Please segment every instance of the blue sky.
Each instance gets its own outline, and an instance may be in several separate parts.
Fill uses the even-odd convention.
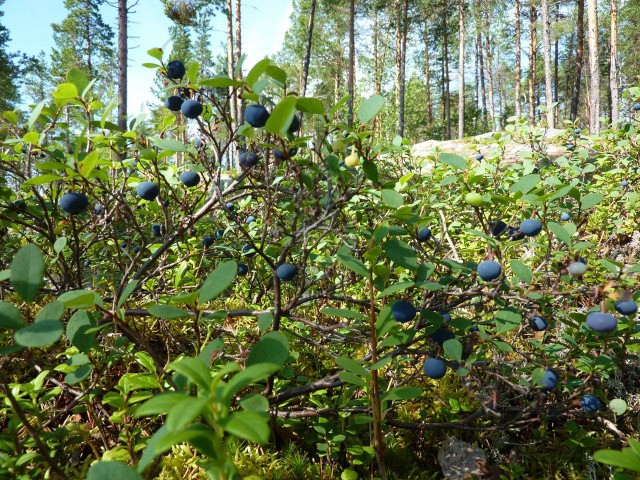
[[[153,79],[153,71],[141,66],[142,62],[153,61],[146,53],[149,49],[159,47],[170,49],[169,32],[170,20],[164,15],[162,2],[158,0],[140,0],[131,18],[129,29],[129,38],[129,95],[128,106],[129,114],[134,116],[144,110],[144,105],[150,101],[155,101],[149,90]],[[34,55],[43,50],[49,55],[53,44],[51,23],[59,23],[66,15],[62,0],[7,0],[1,8],[5,12],[1,22],[9,29],[12,38],[8,49]],[[292,11],[291,0],[244,0],[242,9],[243,49],[248,56],[244,66],[245,72],[261,59],[278,51],[281,46],[290,23],[289,18]],[[212,45],[216,53],[223,51],[221,45],[226,39],[226,19],[219,14],[212,22]],[[117,12],[115,8],[106,6],[103,11],[104,19],[117,31]]]

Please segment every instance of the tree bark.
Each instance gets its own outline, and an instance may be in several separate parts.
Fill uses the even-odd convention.
[[[425,79],[426,107],[427,129],[429,132],[432,128],[433,124],[433,109],[431,95],[431,87],[430,82],[431,76],[430,65],[429,42],[429,35],[428,22],[425,18],[424,27],[424,35],[425,57]]]
[[[459,75],[458,82],[459,80],[458,103],[458,138],[462,139],[464,135],[464,118],[465,108],[464,93],[465,89],[464,62],[465,60],[464,33],[464,0],[459,0],[458,4],[459,22]]]
[[[311,3],[309,21],[307,31],[307,40],[304,59],[303,64],[303,72],[301,86],[301,96],[304,97],[306,96],[307,85],[309,70],[312,44],[314,23],[315,19],[315,15],[317,0],[312,0]]]
[[[554,109],[554,124],[558,126],[559,116],[559,39],[556,37],[554,44],[554,101],[556,105]],[[556,3],[555,18],[556,22],[558,22],[560,18],[560,4],[559,2]]]
[[[515,19],[516,23],[515,28],[515,54],[516,60],[515,83],[515,113],[518,118],[522,115],[521,99],[521,78],[522,74],[521,59],[521,32],[520,9],[520,0],[515,0]]]
[[[234,77],[234,36],[233,21],[232,0],[227,0],[226,4],[227,26],[227,64],[228,76],[232,78]],[[237,105],[233,98],[233,87],[229,87],[230,111],[231,123],[236,125],[237,119]],[[234,158],[234,153],[232,148],[227,151],[229,156],[228,161],[228,167],[229,169],[233,168]]]
[[[535,94],[536,72],[537,33],[537,11],[534,3],[531,1],[530,8],[530,28],[529,51],[529,74],[528,85],[529,107],[529,122],[532,126],[535,122],[536,105]]]
[[[354,97],[355,69],[355,0],[350,0],[349,7],[349,57],[348,80],[348,92],[349,96],[348,107],[348,125],[352,127],[353,121]]]
[[[491,132],[496,128],[494,101],[494,87],[492,65],[492,61],[491,46],[489,34],[490,29],[489,10],[489,5],[488,0],[484,0],[484,14],[485,26],[484,30],[485,44],[485,50],[487,74],[488,102],[489,102],[489,114],[491,121]]]
[[[405,117],[405,98],[406,76],[406,49],[408,30],[408,6],[409,0],[405,0],[402,4],[401,19],[401,31],[400,54],[400,67],[399,86],[398,90],[399,96],[399,109],[398,132],[399,136],[404,137]]]
[[[127,86],[128,40],[127,26],[128,15],[127,0],[118,0],[118,100],[119,104],[118,109],[118,124],[122,131],[127,131]]]
[[[242,45],[241,34],[242,30],[241,19],[242,0],[236,0],[235,33],[235,55],[234,70],[236,65],[240,65],[242,53]],[[240,96],[236,94],[236,116],[238,125],[244,123],[244,115],[241,95]],[[242,78],[242,73],[239,68],[238,77]]]
[[[545,96],[547,126],[550,128],[554,128],[554,115],[553,98],[552,81],[551,58],[550,20],[549,11],[548,0],[542,0],[541,4],[542,14],[542,22],[544,57]]]
[[[600,123],[599,119],[600,113],[600,75],[599,62],[598,37],[597,0],[588,0],[588,27],[589,49],[589,65],[591,85],[590,92],[590,108],[589,125],[591,134],[598,134],[600,131]]]
[[[448,47],[449,41],[449,37],[447,17],[447,9],[444,7],[442,16],[443,24],[443,43],[444,47],[443,66],[444,79],[443,83],[444,103],[444,110],[445,136],[447,140],[451,139],[451,122],[450,87],[449,64],[449,51]]]
[[[574,74],[574,80],[572,92],[572,96],[570,116],[570,120],[573,121],[577,120],[580,95],[581,77],[582,67],[584,59],[584,0],[577,0],[578,13],[577,14],[577,35],[576,58],[576,62]]]
[[[610,39],[610,85],[611,107],[611,115],[610,120],[612,124],[616,124],[619,120],[619,77],[618,54],[618,4],[617,0],[611,0],[610,11],[611,22]]]
[[[479,62],[480,87],[481,89],[482,113],[482,119],[484,128],[486,131],[488,127],[487,116],[487,103],[485,82],[484,71],[484,62],[482,48],[482,39],[478,26],[478,31],[476,40]]]

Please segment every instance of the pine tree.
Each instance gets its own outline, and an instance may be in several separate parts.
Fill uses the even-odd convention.
[[[18,80],[20,77],[20,69],[16,62],[17,58],[17,54],[10,54],[5,50],[10,39],[9,31],[4,25],[0,24],[0,111],[8,110],[12,109],[19,98]],[[0,19],[5,13],[0,11]],[[0,0],[1,6],[5,0]]]

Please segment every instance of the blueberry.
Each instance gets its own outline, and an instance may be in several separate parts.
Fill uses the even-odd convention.
[[[580,277],[584,275],[586,273],[587,269],[586,263],[579,261],[575,261],[577,262],[572,262],[568,267],[568,271],[570,275]]]
[[[614,331],[617,327],[617,319],[612,315],[608,313],[596,312],[591,312],[587,315],[586,320],[587,326],[593,330],[600,333],[608,333]]]
[[[602,408],[602,404],[600,400],[596,396],[588,394],[581,397],[580,404],[584,411],[590,413],[596,412]]]
[[[180,180],[185,186],[189,187],[193,187],[197,185],[200,181],[200,175],[195,172],[187,170],[180,174]]]
[[[446,373],[446,363],[444,360],[437,358],[430,358],[425,361],[423,368],[423,370],[426,376],[433,379],[440,379],[444,377]]]
[[[72,192],[73,193],[68,193],[62,196],[60,200],[60,208],[71,215],[75,215],[83,212],[87,209],[88,205],[88,200],[87,196],[82,193]]]
[[[149,201],[154,200],[159,194],[159,187],[155,183],[151,182],[145,182],[147,181],[139,183],[136,189],[137,194],[142,198]]]
[[[509,227],[508,232],[509,238],[513,241],[517,241],[521,240],[525,238],[525,235],[517,228],[513,227]]]
[[[445,328],[442,328],[430,335],[431,339],[440,345],[443,345],[445,341],[451,339],[455,339],[455,335],[449,330]]]
[[[226,208],[230,211],[233,212],[235,209],[235,205],[233,203],[229,202],[226,204]]]
[[[547,329],[548,327],[548,323],[546,320],[539,316],[534,316],[531,322],[531,328],[535,331],[543,331]]]
[[[96,204],[94,207],[94,211],[96,214],[97,215],[103,215],[105,212],[105,207],[101,204]]]
[[[256,252],[250,244],[245,244],[242,248],[241,250],[242,254],[248,257],[250,257],[254,256]]]
[[[439,313],[443,318],[444,322],[448,323],[449,322],[450,322],[452,318],[450,313],[449,313],[445,311],[440,311]]]
[[[298,115],[294,115],[293,119],[289,127],[289,132],[293,133],[297,132],[300,128],[301,122],[300,124],[300,119]]]
[[[253,152],[241,152],[238,157],[238,162],[241,167],[245,169],[251,168],[257,164],[259,158],[257,154]]]
[[[492,222],[491,222],[489,228],[490,226],[491,235],[497,238],[501,236],[508,229],[508,225],[506,223],[501,220],[496,220]]]
[[[640,111],[640,103],[635,103],[633,106],[633,110],[636,111]]]
[[[484,159],[484,155],[480,153],[478,153],[475,155],[475,159],[478,161],[482,161]]]
[[[207,248],[213,245],[214,241],[213,237],[209,236],[204,236],[202,239],[202,243],[205,248]]]
[[[247,107],[244,115],[245,121],[255,128],[259,128],[264,127],[269,117],[269,113],[265,107],[260,105],[255,104]]]
[[[571,219],[571,215],[568,213],[562,213],[560,218],[561,218],[562,221],[569,221]]]
[[[203,107],[202,103],[201,103],[196,100],[191,99],[184,101],[181,107],[181,111],[184,116],[190,119],[194,119],[201,115],[203,111]]]
[[[163,235],[164,231],[164,226],[163,226],[160,224],[155,224],[151,226],[152,234],[157,237],[161,237]]]
[[[245,263],[238,263],[238,269],[237,273],[239,276],[243,276],[247,274],[248,272],[248,265]]]
[[[296,266],[286,263],[284,263],[277,267],[276,271],[276,275],[280,280],[285,281],[292,281],[296,274],[298,270]]]
[[[621,181],[620,185],[623,187],[625,187],[629,186],[629,181],[625,180]]]
[[[136,254],[140,252],[140,248],[136,246],[135,248],[134,246],[132,250],[134,254]]]
[[[555,388],[557,384],[558,380],[557,375],[553,371],[549,370],[544,370],[544,376],[538,385],[541,391],[549,391]]]
[[[638,306],[636,302],[632,300],[625,301],[619,301],[615,302],[614,306],[617,312],[623,315],[630,315],[636,313],[638,309]]]
[[[248,225],[256,221],[256,218],[254,216],[250,216],[246,218],[245,223],[246,224]]]
[[[181,97],[177,96],[174,95],[169,97],[165,100],[164,104],[166,108],[172,111],[180,111],[183,103],[184,101]]]
[[[392,305],[391,312],[395,320],[401,323],[405,323],[410,321],[414,319],[417,313],[416,309],[413,304],[407,301],[399,300]]]
[[[174,79],[181,79],[185,75],[186,71],[184,64],[179,60],[172,60],[167,66],[167,74],[169,78]]]
[[[418,232],[417,238],[419,242],[424,242],[428,241],[431,237],[432,232],[431,231],[429,227],[425,227]]]
[[[498,262],[490,260],[486,260],[481,262],[477,267],[477,272],[481,278],[485,281],[491,281],[499,278],[502,272],[501,266]]]
[[[216,238],[220,239],[223,238],[224,234],[224,230],[222,229],[217,229],[216,232]]]
[[[527,219],[522,221],[520,225],[520,231],[526,236],[536,236],[541,232],[542,228],[542,223],[536,219]]]

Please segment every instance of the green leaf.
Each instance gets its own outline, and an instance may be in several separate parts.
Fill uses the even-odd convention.
[[[67,324],[66,333],[67,337],[73,346],[77,347],[80,352],[87,353],[95,342],[96,332],[88,332],[96,327],[96,324],[85,310],[79,310],[72,315]]]
[[[339,262],[343,265],[349,269],[365,278],[369,277],[369,271],[364,264],[364,263],[352,256],[350,251],[346,248],[340,248],[336,256]]]
[[[195,83],[197,82],[198,74],[200,66],[198,62],[196,61],[192,61],[186,73],[187,78],[191,83]]]
[[[621,451],[609,450],[599,450],[594,455],[594,460],[609,465],[611,465],[640,473],[640,456],[638,455],[629,448],[625,448]]]
[[[415,283],[411,281],[402,282],[395,284],[391,285],[384,290],[378,294],[377,298],[382,298],[386,296],[401,292],[409,288],[414,287]]]
[[[266,74],[284,86],[286,83],[287,75],[285,71],[279,67],[274,65],[270,65],[265,69]]]
[[[43,320],[29,325],[18,330],[14,334],[14,338],[17,344],[26,347],[41,347],[48,346],[56,342],[62,335],[64,331],[64,325],[58,320]]]
[[[273,109],[265,126],[266,130],[271,133],[276,134],[283,138],[285,137],[288,129],[294,117],[296,107],[297,97],[293,96],[287,96],[278,103]]]
[[[257,342],[251,350],[247,359],[246,364],[248,366],[265,363],[275,364],[281,366],[285,363],[289,355],[289,348],[288,341],[285,335],[278,331],[274,331],[266,334]]]
[[[571,241],[571,236],[563,226],[555,222],[547,222],[547,226],[549,229],[561,242],[570,247],[572,242]]]
[[[202,86],[213,88],[219,88],[236,87],[242,85],[242,81],[235,80],[225,75],[218,75],[208,79],[202,80],[198,83]]]
[[[520,326],[522,319],[521,315],[515,309],[511,308],[505,308],[497,313],[495,317],[496,326],[497,328],[496,332],[498,334],[507,332],[517,328]]]
[[[239,401],[240,405],[243,409],[248,411],[263,412],[268,412],[269,408],[269,402],[265,396],[258,394],[251,394],[246,396]]]
[[[206,407],[209,402],[208,398],[204,396],[196,397],[184,395],[181,400],[171,407],[168,412],[165,424],[168,430],[172,432],[176,432],[193,421],[200,416],[201,411]]]
[[[523,178],[511,185],[510,190],[515,193],[521,192],[524,195],[534,189],[541,180],[541,176],[537,174],[530,174],[523,177]]]
[[[154,305],[148,308],[149,313],[156,318],[171,319],[189,318],[191,316],[189,312],[174,306],[170,305],[161,305],[157,304],[159,305]]]
[[[460,341],[456,339],[450,339],[443,342],[444,353],[447,358],[458,361],[462,360],[463,347]]]
[[[118,300],[117,307],[117,308],[121,308],[127,299],[136,288],[139,283],[139,280],[131,280],[126,286],[123,290]]]
[[[154,48],[147,51],[147,54],[160,61],[162,61],[163,51],[160,49],[158,48]]]
[[[325,109],[323,103],[319,100],[315,98],[298,98],[296,104],[297,110],[307,113],[322,115],[325,113]]]
[[[416,252],[410,245],[403,241],[396,238],[392,238],[383,245],[383,249],[387,258],[388,258],[398,265],[416,272],[418,268],[418,264]]]
[[[175,405],[180,403],[186,396],[186,394],[174,392],[170,392],[166,393],[163,393],[156,395],[139,406],[135,410],[134,415],[138,417],[165,414],[169,412]]]
[[[340,480],[358,480],[359,476],[357,472],[353,470],[349,469],[345,469],[341,474]]]
[[[58,237],[54,243],[54,252],[59,253],[63,251],[67,243],[67,238],[65,237]]]
[[[200,359],[189,357],[184,357],[169,364],[168,368],[181,374],[188,378],[189,380],[197,385],[206,392],[209,392],[211,387],[211,375],[208,367]]]
[[[177,152],[187,152],[188,150],[184,143],[177,140],[171,139],[165,139],[155,137],[157,138],[152,138],[153,143],[159,148],[163,150],[167,150]]]
[[[360,123],[365,124],[372,120],[382,109],[384,107],[385,101],[384,97],[380,95],[373,95],[361,103],[358,107],[356,111],[358,118]]]
[[[268,312],[261,314],[258,319],[258,327],[260,332],[263,333],[265,332],[272,326],[274,318],[273,319],[273,314],[269,312]]]
[[[32,302],[43,283],[45,267],[45,262],[44,257],[40,249],[34,244],[28,244],[20,249],[16,254],[11,264],[11,281],[16,291],[26,302]]]
[[[228,433],[242,439],[257,443],[266,443],[269,438],[268,416],[252,411],[240,411],[228,416],[219,422]]]
[[[520,260],[512,259],[510,261],[510,265],[513,272],[524,284],[530,285],[532,281],[533,277],[533,273],[529,267]]]
[[[97,150],[94,150],[88,154],[82,161],[80,165],[80,172],[81,176],[85,178],[89,178],[90,174],[99,163],[100,161],[99,155]]]
[[[103,306],[103,300],[98,294],[90,290],[73,290],[65,293],[59,296],[57,300],[63,304],[67,308],[89,308],[95,305]]]
[[[36,122],[40,115],[43,109],[45,104],[45,100],[43,100],[33,108],[28,121],[28,128],[31,129]]]
[[[237,263],[234,261],[226,261],[219,264],[215,270],[207,276],[200,290],[199,300],[203,303],[205,303],[214,299],[228,287],[236,276],[237,274]]]
[[[65,375],[65,382],[69,384],[69,385],[73,385],[78,383],[82,381],[88,377],[93,369],[93,365],[82,365],[72,372]]]
[[[92,465],[85,480],[142,480],[141,476],[138,472],[121,462],[115,461],[101,461]]]
[[[338,378],[343,381],[347,383],[353,384],[360,387],[366,388],[368,384],[364,379],[357,375],[353,373],[343,370],[338,373]]]
[[[600,203],[604,198],[603,194],[597,193],[591,193],[582,197],[581,204],[581,209],[584,210],[590,209]]]
[[[249,366],[243,370],[235,374],[227,384],[222,397],[224,401],[230,401],[232,396],[234,395],[247,385],[263,380],[280,370],[281,365],[273,363],[262,363]]]
[[[78,97],[78,90],[76,86],[72,83],[60,83],[57,87],[53,94],[54,98],[59,99],[73,99]]]
[[[0,301],[0,328],[9,329],[13,330],[18,329],[24,326],[24,318],[21,312],[12,304],[4,301]]]
[[[381,197],[384,204],[392,208],[398,208],[402,206],[404,202],[403,196],[398,192],[394,190],[388,189],[383,189],[381,192]]]
[[[419,387],[395,387],[389,391],[384,394],[381,398],[382,401],[393,400],[407,400],[411,399],[420,398],[423,393],[423,389]]]
[[[267,67],[272,63],[268,58],[266,58],[254,64],[254,66],[249,72],[246,77],[245,83],[249,88],[253,89],[254,85],[258,80],[262,74],[266,71]]]
[[[377,167],[375,163],[369,160],[364,160],[362,163],[362,168],[365,175],[369,180],[375,184],[377,184],[379,179],[378,171]]]
[[[22,187],[35,186],[39,185],[43,185],[55,182],[61,180],[63,177],[53,174],[44,174],[33,177],[22,183]]]
[[[467,166],[467,162],[466,159],[458,155],[443,152],[438,155],[438,161],[440,162],[461,170],[465,170]]]
[[[609,402],[609,408],[617,415],[623,415],[627,410],[628,406],[625,400],[621,399],[614,399]]]
[[[65,307],[63,303],[56,300],[45,305],[40,309],[35,317],[34,322],[38,322],[46,320],[60,320],[65,311]]]
[[[350,358],[346,357],[337,357],[335,360],[336,364],[348,371],[366,379],[370,381],[372,377],[370,372],[365,369],[360,363]]]

